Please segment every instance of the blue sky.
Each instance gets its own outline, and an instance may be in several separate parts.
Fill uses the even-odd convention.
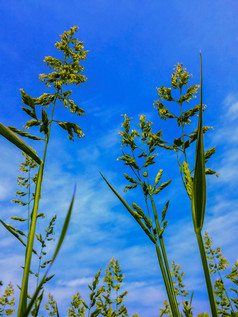
[[[125,277],[123,289],[129,292],[125,302],[131,317],[135,312],[144,317],[154,317],[159,315],[158,309],[166,297],[154,247],[148,238],[106,185],[99,174],[100,170],[129,203],[142,201],[140,192],[123,193],[123,188],[126,184],[123,173],[130,173],[126,166],[116,160],[121,154],[119,134],[123,120],[121,115],[126,113],[133,118],[135,128],[141,113],[154,123],[155,130],[163,129],[164,139],[172,140],[178,130],[174,121],[161,121],[152,105],[158,98],[156,87],[169,86],[174,65],[181,62],[193,76],[191,84],[199,84],[199,51],[203,53],[203,101],[208,106],[204,114],[204,125],[213,126],[214,130],[207,133],[204,138],[205,150],[216,145],[216,154],[210,160],[209,166],[220,174],[219,178],[207,176],[207,190],[208,196],[204,228],[213,238],[215,246],[221,246],[232,267],[236,260],[238,220],[237,211],[238,159],[237,140],[238,99],[237,58],[238,40],[237,1],[161,1],[130,0],[46,1],[10,1],[2,3],[0,14],[1,43],[0,58],[1,68],[0,83],[1,105],[1,123],[21,129],[28,118],[20,108],[21,102],[20,87],[33,97],[37,97],[48,90],[38,79],[38,75],[48,71],[43,62],[44,56],[55,56],[57,51],[54,45],[64,31],[75,25],[79,27],[77,37],[89,51],[84,73],[88,79],[86,83],[73,88],[72,100],[86,111],[86,117],[76,117],[60,106],[56,109],[58,117],[64,121],[75,121],[83,130],[87,137],[72,142],[68,140],[66,134],[57,127],[53,127],[47,156],[40,209],[47,214],[47,220],[36,229],[41,231],[53,215],[57,214],[56,234],[58,238],[71,198],[75,181],[77,185],[76,199],[67,238],[51,271],[57,275],[46,286],[47,292],[51,292],[57,301],[63,317],[76,290],[89,303],[87,286],[101,266],[103,271],[112,257],[117,258]],[[175,154],[159,148],[155,174],[160,169],[164,170],[162,182],[172,178],[173,182],[159,195],[156,202],[161,211],[166,201],[171,200],[167,215],[169,222],[164,235],[169,260],[180,264],[186,273],[185,282],[189,291],[194,291],[194,301],[195,313],[209,310],[198,250],[193,229],[189,200],[182,185]],[[1,219],[10,224],[10,217],[27,215],[25,209],[9,202],[18,188],[16,179],[22,158],[21,152],[1,137],[0,148],[0,183]],[[1,226],[0,235],[0,279],[6,284],[11,281],[15,286],[21,282],[24,248]],[[39,157],[43,156],[43,144],[27,142],[37,150]],[[194,161],[194,146],[189,153],[190,162]],[[49,253],[55,249],[52,243]],[[192,127],[197,128],[196,119]],[[196,105],[196,99],[190,105]]]

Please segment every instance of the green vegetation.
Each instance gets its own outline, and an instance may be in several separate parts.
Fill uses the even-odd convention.
[[[169,207],[169,200],[165,205],[159,217],[156,200],[164,189],[169,186],[172,180],[167,180],[160,184],[163,172],[162,168],[155,176],[152,165],[156,164],[156,150],[160,148],[175,151],[183,184],[190,200],[195,234],[197,238],[212,316],[238,316],[238,260],[229,274],[223,275],[229,264],[222,254],[220,247],[213,251],[212,242],[207,233],[202,238],[202,229],[205,216],[206,196],[206,175],[218,174],[210,168],[204,168],[209,159],[215,152],[215,146],[204,153],[203,136],[210,128],[202,125],[204,106],[202,102],[202,62],[201,65],[200,104],[183,112],[183,103],[189,103],[194,96],[195,99],[200,86],[192,85],[183,92],[191,76],[181,64],[177,64],[171,79],[171,88],[161,87],[157,89],[160,98],[153,104],[162,120],[176,119],[178,127],[181,127],[181,136],[174,139],[172,144],[162,139],[162,130],[153,132],[153,124],[142,114],[139,119],[138,130],[131,130],[131,119],[124,115],[123,131],[119,132],[122,139],[122,156],[118,158],[131,170],[132,176],[124,173],[125,178],[129,183],[124,190],[140,189],[145,201],[143,208],[133,201],[131,207],[106,179],[101,173],[103,179],[140,226],[154,245],[168,299],[165,299],[163,308],[159,308],[160,316],[193,317],[193,309],[192,305],[193,295],[187,291],[183,281],[184,273],[179,265],[167,257],[166,249],[163,237],[168,222],[165,217]],[[72,27],[69,32],[64,32],[55,46],[64,55],[62,60],[47,56],[44,61],[53,71],[47,75],[42,73],[39,78],[46,86],[54,88],[54,93],[45,93],[37,98],[33,98],[21,89],[22,101],[25,106],[21,108],[31,119],[26,122],[22,130],[0,123],[0,134],[21,150],[25,161],[19,165],[21,174],[16,180],[22,189],[16,192],[17,198],[12,202],[27,209],[27,217],[11,217],[12,221],[18,224],[18,228],[1,220],[1,224],[25,247],[25,257],[19,303],[16,309],[13,285],[9,284],[0,300],[0,316],[12,316],[16,311],[18,317],[39,316],[42,309],[45,288],[45,284],[55,276],[48,274],[64,240],[70,220],[76,191],[75,187],[59,240],[52,258],[47,258],[47,247],[53,240],[56,216],[49,221],[44,233],[36,233],[36,223],[46,217],[44,213],[38,213],[47,151],[50,138],[52,123],[57,124],[68,133],[68,139],[85,137],[83,131],[76,123],[59,121],[54,119],[56,104],[63,103],[64,107],[79,116],[84,116],[85,112],[69,98],[72,91],[63,89],[64,85],[85,83],[86,78],[82,73],[85,69],[79,64],[86,59],[87,54],[82,43],[73,37],[78,27]],[[128,316],[127,308],[122,304],[127,294],[126,291],[119,295],[119,291],[124,278],[117,260],[113,258],[108,264],[103,281],[103,285],[99,287],[101,268],[89,286],[90,292],[88,305],[78,292],[73,297],[67,312],[68,316],[112,316]],[[42,160],[20,137],[44,142],[44,154]],[[48,301],[45,305],[45,316],[59,316],[59,310],[52,294],[48,294]],[[186,151],[196,140],[195,167],[190,169]],[[185,127],[198,112],[198,129],[185,134]],[[166,108],[163,101],[177,103],[179,111],[178,115]],[[26,130],[33,127],[38,127],[42,137],[30,134]],[[29,295],[29,278],[35,279],[35,292]],[[33,255],[38,260],[38,266],[34,273],[31,269]],[[172,88],[179,91],[179,100],[172,97]],[[228,280],[234,287],[225,288]],[[219,276],[212,285],[212,278]],[[197,316],[209,316],[206,312]],[[179,158],[179,153],[183,158],[182,164]],[[51,105],[51,115],[47,114]],[[140,317],[136,312],[132,317]],[[34,244],[35,239],[38,244]]]
[[[80,73],[85,69],[78,63],[82,60],[85,60],[87,53],[84,49],[83,43],[73,37],[78,27],[74,27],[69,31],[60,36],[61,40],[54,45],[64,56],[63,60],[51,57],[46,57],[44,61],[54,71],[48,74],[41,74],[38,78],[48,87],[53,86],[55,93],[45,93],[37,98],[33,98],[21,88],[22,101],[25,106],[21,108],[31,119],[25,123],[23,130],[13,127],[6,127],[0,123],[0,132],[3,136],[20,149],[24,151],[27,156],[25,163],[22,163],[21,170],[26,173],[29,173],[27,177],[18,177],[18,185],[25,186],[29,193],[18,191],[15,194],[20,198],[28,195],[28,202],[23,202],[19,200],[13,200],[17,203],[23,205],[28,205],[28,218],[23,218],[13,217],[13,219],[20,222],[28,220],[27,235],[22,231],[0,220],[3,226],[21,242],[26,247],[24,268],[17,316],[22,317],[27,316],[31,311],[34,304],[34,314],[37,315],[43,296],[44,291],[43,286],[52,276],[47,278],[48,273],[57,255],[65,237],[71,216],[74,200],[76,187],[66,216],[59,240],[52,258],[42,264],[42,257],[47,254],[44,251],[46,241],[51,240],[50,235],[52,235],[55,218],[52,219],[46,230],[46,237],[43,239],[41,234],[35,234],[36,223],[39,217],[43,217],[45,214],[38,214],[38,209],[47,151],[52,123],[56,123],[62,128],[68,132],[68,138],[74,141],[74,132],[78,138],[84,137],[83,131],[77,124],[70,122],[63,122],[54,120],[54,115],[55,107],[57,102],[62,102],[65,108],[80,116],[86,115],[84,110],[77,106],[69,97],[73,91],[69,90],[63,90],[63,85],[75,84],[78,85],[86,81],[86,77]],[[34,274],[37,278],[37,286],[35,292],[31,297],[28,293],[28,288],[29,276],[33,273],[30,269],[33,253],[37,254],[39,261],[38,272]],[[37,155],[36,152],[17,136],[16,134],[26,138],[44,142],[44,153],[42,161]],[[30,134],[24,131],[34,126],[40,128],[39,132],[43,134],[44,138]],[[33,249],[33,245],[35,238],[40,242],[41,245],[39,253]],[[30,186],[32,182],[36,184],[34,194],[32,194],[33,200],[33,207],[31,207],[32,198],[31,197]],[[49,265],[42,279],[39,282],[39,275],[40,269],[44,268]],[[37,174],[32,178],[30,174],[32,168],[36,168],[40,164]],[[49,120],[47,110],[52,104],[51,114]],[[31,299],[27,304],[27,298]],[[39,112],[42,114],[39,119]]]

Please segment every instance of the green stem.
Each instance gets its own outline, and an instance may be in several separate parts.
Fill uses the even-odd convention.
[[[41,262],[43,254],[42,255],[43,249],[43,247],[41,247],[41,249],[39,257],[39,261],[37,273],[37,288],[39,284],[39,278],[40,272]],[[45,237],[44,241],[45,243],[45,239],[46,239]]]
[[[57,91],[53,103],[53,105],[49,127],[45,145],[44,154],[42,162],[39,168],[38,174],[38,178],[36,186],[34,203],[31,222],[30,231],[28,238],[25,256],[25,265],[23,274],[22,285],[19,302],[18,312],[17,317],[23,317],[26,310],[27,304],[27,298],[28,284],[29,274],[31,262],[32,253],[34,241],[36,224],[37,220],[37,214],[39,203],[41,188],[42,181],[46,156],[47,149],[50,135],[51,125],[52,123],[54,110],[57,98],[59,92]]]
[[[118,314],[118,302],[116,300],[116,317]],[[118,296],[118,290],[116,290],[116,295],[117,293],[116,298],[117,300]]]
[[[179,317],[180,315],[178,309],[177,302],[174,302],[173,293],[171,290],[170,283],[169,283],[167,275],[165,270],[163,261],[160,249],[157,242],[156,243],[156,250],[159,263],[162,274],[163,279],[166,289],[170,305],[171,310],[173,315],[173,317]]]
[[[34,204],[33,209],[31,222],[30,231],[28,238],[25,257],[25,265],[23,274],[22,285],[17,316],[19,317],[23,317],[26,310],[27,304],[27,298],[28,282],[30,267],[32,254],[34,239],[37,216],[37,213],[39,202],[40,193],[41,187],[43,170],[44,166],[43,162],[42,162],[39,169],[38,175],[38,179],[36,187]]]
[[[210,305],[212,316],[213,317],[218,317],[217,307],[216,306],[214,293],[212,284],[211,280],[208,266],[207,261],[206,254],[205,250],[201,233],[201,231],[197,232],[196,233],[197,239],[200,253],[203,267],[206,283],[208,294]]]
[[[162,235],[159,239],[160,246],[162,251],[162,256],[161,253],[156,241],[156,250],[158,247],[157,254],[161,268],[162,276],[163,274],[163,270],[166,277],[166,280],[164,276],[163,276],[171,308],[172,311],[174,316],[180,316],[177,303],[176,296],[174,291],[172,279],[169,266],[166,252],[165,247],[163,240],[163,239]],[[146,166],[147,179],[147,183],[149,191],[150,194],[149,194],[153,211],[154,215],[155,222],[158,234],[159,234],[160,230],[160,226],[156,209],[155,205],[150,188],[149,183],[150,185],[148,173],[148,169]],[[143,147],[145,153],[145,145],[143,140]],[[162,261],[162,267],[160,261],[160,260],[160,256]],[[164,267],[164,263],[165,265],[165,270]],[[168,287],[166,286],[168,283]],[[163,256],[163,261],[162,259]],[[168,292],[169,289],[169,294]]]
[[[30,205],[31,201],[30,197],[31,193],[30,188],[31,184],[30,179],[30,169],[31,169],[29,166],[29,183],[28,198],[28,234],[27,234],[29,237],[29,233],[30,229],[29,227],[30,217]]]
[[[178,308],[176,296],[174,290],[171,274],[167,256],[163,239],[162,235],[159,239],[160,244],[164,261],[170,288],[171,294],[172,292],[172,297],[176,312],[177,313],[173,316],[180,316],[179,310]],[[159,234],[160,230],[160,226],[156,209],[154,201],[152,196],[150,193],[150,197],[153,210],[154,214],[155,221],[158,234]],[[171,302],[170,305],[171,307]],[[172,310],[172,307],[171,308]]]

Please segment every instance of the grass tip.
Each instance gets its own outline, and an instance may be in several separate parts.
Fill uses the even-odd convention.
[[[74,195],[75,195],[77,187],[77,183],[75,183],[74,188]]]

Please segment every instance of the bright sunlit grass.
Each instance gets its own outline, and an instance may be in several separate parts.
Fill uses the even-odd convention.
[[[171,88],[161,87],[157,89],[160,98],[153,104],[162,120],[173,119],[181,129],[181,136],[170,143],[162,139],[162,131],[154,131],[153,122],[147,121],[145,115],[140,116],[137,130],[130,130],[131,119],[125,115],[120,134],[122,138],[122,156],[118,159],[122,160],[131,174],[124,173],[125,178],[129,183],[123,191],[137,189],[144,198],[144,206],[134,202],[130,206],[105,177],[106,172],[101,174],[106,183],[133,217],[154,245],[167,296],[163,308],[159,308],[160,315],[193,317],[193,295],[186,291],[183,281],[184,273],[179,265],[168,258],[163,238],[168,224],[166,217],[169,207],[169,200],[159,214],[156,201],[173,180],[163,180],[163,170],[158,168],[158,172],[154,175],[150,168],[155,163],[158,149],[167,150],[176,155],[183,185],[190,199],[194,230],[196,235],[204,272],[204,289],[206,284],[208,297],[211,309],[212,317],[223,316],[237,316],[238,302],[238,262],[236,262],[231,271],[225,278],[234,284],[234,288],[227,289],[221,273],[226,270],[228,263],[219,249],[213,251],[211,239],[206,232],[202,238],[203,223],[205,218],[206,196],[206,175],[217,174],[212,169],[204,167],[208,160],[215,152],[215,147],[204,152],[203,135],[210,127],[203,127],[203,112],[205,108],[202,102],[202,59],[201,61],[200,104],[184,112],[183,105],[195,97],[200,86],[194,85],[187,88],[190,75],[181,63],[177,65],[171,77]],[[33,98],[21,89],[23,111],[32,118],[24,124],[23,130],[13,127],[7,127],[0,122],[0,134],[24,153],[24,162],[20,164],[20,169],[24,176],[16,178],[21,189],[16,192],[17,199],[13,200],[18,205],[27,208],[27,216],[11,217],[13,221],[26,224],[25,230],[23,231],[1,220],[2,228],[14,236],[25,248],[25,260],[23,264],[23,273],[19,303],[17,307],[13,296],[15,285],[9,284],[0,300],[0,316],[11,316],[17,311],[17,317],[38,316],[43,308],[48,316],[59,316],[57,304],[52,294],[47,294],[48,301],[42,309],[45,292],[45,284],[55,276],[48,276],[49,271],[58,254],[67,232],[73,207],[76,189],[75,187],[57,245],[52,258],[46,259],[48,244],[53,238],[56,215],[52,218],[44,234],[36,233],[36,223],[46,215],[38,213],[45,167],[52,126],[55,123],[68,133],[68,139],[73,140],[75,136],[79,138],[84,137],[83,130],[75,123],[54,120],[58,102],[78,116],[84,116],[85,112],[69,98],[73,91],[62,89],[67,85],[84,83],[87,79],[82,73],[84,69],[80,62],[86,59],[87,54],[82,43],[74,37],[77,27],[72,27],[68,32],[64,32],[55,46],[64,56],[62,60],[47,56],[44,61],[53,71],[47,75],[42,73],[39,78],[46,86],[54,88],[55,93],[45,93],[37,98]],[[127,308],[122,304],[127,293],[118,294],[124,278],[117,260],[112,258],[106,270],[102,286],[100,282],[101,268],[89,286],[90,292],[88,305],[78,292],[74,297],[67,312],[68,316],[128,316]],[[41,160],[35,152],[22,138],[31,139],[44,143],[44,154]],[[196,141],[195,166],[191,170],[187,157],[187,151],[191,144]],[[190,125],[191,119],[198,113],[198,129],[185,134],[185,128]],[[32,277],[37,279],[36,288],[33,294],[29,294],[29,281]],[[42,138],[25,131],[32,127],[39,127]],[[37,272],[31,272],[33,255],[37,258],[39,263]],[[175,103],[177,107],[172,111],[165,106],[165,102]],[[172,93],[172,89],[179,92],[179,99],[175,100]],[[212,286],[211,274],[219,277]],[[209,315],[205,312],[201,312],[200,317]],[[52,105],[50,117],[48,110]],[[39,247],[35,248],[35,240]],[[140,316],[135,312],[134,317]],[[34,169],[39,169],[35,174]]]

